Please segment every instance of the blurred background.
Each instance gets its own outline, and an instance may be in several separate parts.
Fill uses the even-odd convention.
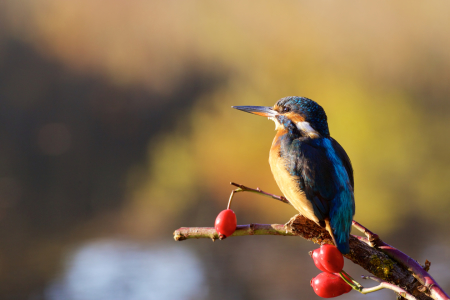
[[[450,235],[446,226],[450,213],[450,17],[450,2],[433,0],[424,2],[398,1],[303,1],[223,2],[201,1],[9,0],[0,3],[0,299],[60,300],[139,299],[316,299],[308,281],[319,273],[307,253],[318,246],[296,237],[243,237],[217,241],[203,240],[173,241],[172,232],[179,227],[212,226],[217,213],[226,207],[233,181],[279,194],[268,165],[268,152],[275,132],[273,122],[230,109],[231,105],[272,105],[281,97],[295,95],[308,97],[323,105],[328,115],[331,134],[347,150],[355,168],[356,219],[420,262],[431,260],[431,275],[450,292]],[[236,195],[233,205],[239,223],[286,223],[295,213],[294,209],[271,199],[243,193]],[[352,291],[342,299],[394,299],[392,292],[378,292],[366,297]],[[346,267],[355,277],[368,273],[347,261]]]

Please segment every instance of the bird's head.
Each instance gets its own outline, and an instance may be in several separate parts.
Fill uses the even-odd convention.
[[[311,138],[328,137],[329,133],[326,114],[323,108],[313,100],[303,97],[291,96],[280,99],[273,107],[255,106],[233,106],[233,108],[246,112],[266,117],[274,121],[276,125],[276,129],[281,130],[286,129],[290,126],[294,126],[301,132],[302,136],[307,136]]]

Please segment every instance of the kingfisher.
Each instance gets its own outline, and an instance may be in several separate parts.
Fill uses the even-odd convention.
[[[276,134],[270,149],[269,162],[275,181],[286,198],[300,214],[327,229],[340,252],[344,254],[350,253],[349,239],[352,222],[355,211],[354,192],[354,180],[351,162],[343,147],[334,139],[330,135],[325,111],[319,104],[312,100],[304,97],[291,96],[279,99],[273,107],[259,106],[231,106],[234,108],[246,112],[266,117],[275,122]]]

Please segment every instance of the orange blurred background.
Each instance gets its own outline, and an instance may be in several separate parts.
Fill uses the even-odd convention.
[[[431,273],[444,289],[450,290],[450,238],[446,224],[449,217],[450,173],[450,35],[449,2],[433,0],[421,3],[407,1],[347,2],[294,1],[234,2],[188,1],[25,0],[0,2],[0,283],[0,299],[311,299],[316,299],[308,281],[318,273],[307,253],[318,246],[297,238],[269,237],[241,237],[213,243],[207,240],[172,241],[172,231],[183,226],[212,226],[217,213],[226,207],[233,181],[279,194],[268,165],[268,152],[274,133],[272,122],[230,109],[232,105],[272,105],[280,98],[293,95],[309,97],[322,105],[327,113],[331,134],[347,150],[355,170],[356,219],[420,262],[431,260]],[[291,207],[263,197],[240,193],[232,203],[240,224],[257,223],[284,223],[296,213]],[[366,297],[352,291],[345,299],[393,297],[391,292],[378,292]],[[356,276],[368,273],[347,261],[346,268]]]

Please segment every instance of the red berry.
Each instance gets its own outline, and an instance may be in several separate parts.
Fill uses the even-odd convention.
[[[323,267],[320,261],[320,250],[319,248],[310,252],[310,254],[314,262],[314,263],[319,270],[326,272],[328,272],[328,270]]]
[[[230,209],[227,209],[220,212],[215,221],[215,228],[219,235],[220,239],[227,237],[232,235],[236,229],[237,225],[237,221],[235,213]]]
[[[319,256],[320,260],[320,264],[326,269],[325,271],[332,273],[338,273],[342,270],[344,265],[344,261],[342,253],[335,246],[327,244],[325,244],[320,247],[320,252]]]
[[[352,290],[352,287],[345,282],[340,276],[332,273],[323,272],[318,275],[312,279],[310,283],[313,288],[315,293],[319,296],[325,298],[330,298],[339,296]]]

